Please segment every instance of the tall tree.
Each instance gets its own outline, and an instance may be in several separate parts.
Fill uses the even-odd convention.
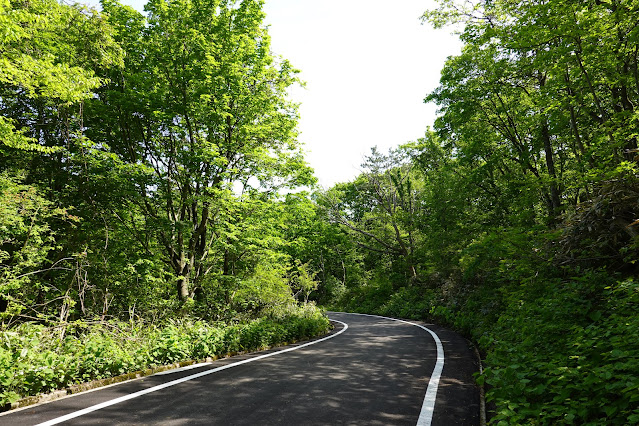
[[[234,184],[256,185],[264,191],[275,191],[282,186],[310,182],[311,175],[303,160],[296,139],[296,107],[286,100],[286,89],[296,81],[295,71],[287,61],[276,61],[271,54],[268,34],[263,27],[262,1],[181,0],[177,1],[153,0],[145,6],[150,16],[145,24],[140,15],[114,2],[104,2],[104,9],[120,32],[127,55],[126,67],[117,75],[111,76],[111,83],[94,102],[100,120],[89,124],[87,134],[115,154],[136,184],[129,191],[126,202],[141,215],[121,216],[138,235],[140,243],[147,244],[149,235],[153,235],[163,248],[165,260],[176,276],[177,294],[182,301],[192,298],[200,280],[209,271],[211,250],[218,236],[213,219]],[[102,128],[101,121],[104,115],[113,126],[107,131]]]

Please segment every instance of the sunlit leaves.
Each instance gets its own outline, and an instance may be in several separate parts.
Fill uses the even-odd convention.
[[[29,119],[24,112],[14,107],[15,103],[32,103],[45,102],[55,106],[72,106],[91,97],[94,90],[105,81],[95,75],[95,67],[116,66],[121,63],[121,51],[114,45],[109,28],[104,26],[104,21],[96,14],[79,6],[64,5],[52,0],[38,0],[25,4],[3,0],[0,4],[0,84],[2,88],[2,115],[0,125],[0,143],[12,149],[50,153],[59,148],[63,141],[45,143],[34,136],[34,130],[22,128],[25,119]]]

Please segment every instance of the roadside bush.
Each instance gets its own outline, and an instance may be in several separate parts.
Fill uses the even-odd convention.
[[[86,381],[105,378],[125,373],[135,367],[132,356],[126,351],[127,347],[111,335],[105,330],[97,330],[94,331],[90,330],[80,339],[73,339],[73,344],[67,344],[67,348],[72,349],[72,352],[63,352],[70,357],[73,353],[77,354],[77,360],[74,361],[75,369],[66,371],[73,374],[75,381]]]
[[[406,287],[401,289],[391,296],[389,300],[377,310],[378,314],[385,316],[417,320],[426,318],[435,306],[441,305],[443,299],[440,291],[432,289],[426,289],[418,287]]]
[[[221,353],[223,349],[223,341],[224,333],[222,329],[215,327],[208,326],[206,323],[198,322],[194,326],[189,333],[189,338],[192,343],[190,358],[195,359],[202,359]]]
[[[177,362],[202,359],[235,352],[256,350],[325,333],[329,328],[329,321],[314,306],[308,305],[277,317],[259,319],[248,323],[229,325],[186,320],[170,322],[161,327],[149,326],[138,323],[126,323],[112,322],[89,325],[80,322],[71,324],[63,328],[47,328],[41,325],[26,323],[0,334],[0,406],[4,406],[23,397],[66,387],[77,383],[114,376],[150,367]]]
[[[387,281],[371,281],[370,283],[362,284],[356,287],[349,288],[342,296],[337,305],[341,309],[349,312],[372,313],[377,312],[380,306],[387,302],[394,293],[393,285]]]
[[[164,327],[156,334],[152,337],[153,345],[151,351],[151,360],[154,365],[162,365],[189,359],[191,352],[192,343],[188,332],[192,325],[186,323],[184,328],[173,323]]]
[[[479,344],[488,352],[486,363],[488,367],[481,379],[490,385],[488,396],[498,407],[492,422],[499,424],[541,423],[546,424],[636,424],[639,420],[639,360],[636,355],[639,351],[639,318],[636,313],[639,302],[639,285],[632,280],[608,285],[601,274],[590,274],[578,280],[541,283],[535,291],[528,285],[508,299],[506,309],[492,330],[484,335]]]
[[[523,424],[544,424],[615,425],[639,424],[639,288],[639,282],[633,279],[617,280],[606,271],[577,271],[573,277],[561,277],[564,271],[559,271],[554,279],[547,265],[541,265],[531,275],[532,262],[512,268],[504,262],[494,262],[493,269],[483,264],[481,285],[466,281],[468,276],[449,286],[444,283],[433,288],[403,287],[381,302],[379,287],[371,287],[375,303],[364,304],[359,310],[352,302],[335,308],[402,318],[425,320],[452,327],[478,343],[480,351],[485,354],[485,371],[477,380],[487,385],[487,398],[492,408],[490,423],[500,425]],[[356,297],[363,289],[357,289],[353,293]]]

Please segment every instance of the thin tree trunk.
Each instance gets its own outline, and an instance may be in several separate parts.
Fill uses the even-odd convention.
[[[560,190],[557,183],[557,178],[554,160],[554,153],[552,149],[550,134],[547,123],[544,118],[541,130],[542,139],[544,144],[545,158],[548,173],[551,179],[550,186],[550,212],[551,220],[555,220],[561,209],[561,197]]]

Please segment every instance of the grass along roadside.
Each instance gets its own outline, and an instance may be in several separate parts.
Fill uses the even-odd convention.
[[[33,324],[24,324],[12,330],[1,332],[0,353],[0,402],[4,411],[41,401],[44,394],[53,399],[92,388],[135,378],[174,368],[231,355],[265,349],[313,337],[329,331],[329,320],[316,309],[310,307],[280,318],[263,318],[243,324],[227,325],[206,323],[202,321],[187,320],[173,321],[161,326],[146,325],[133,323],[109,322],[90,325],[76,323],[67,325],[64,335],[57,329],[52,329]]]

